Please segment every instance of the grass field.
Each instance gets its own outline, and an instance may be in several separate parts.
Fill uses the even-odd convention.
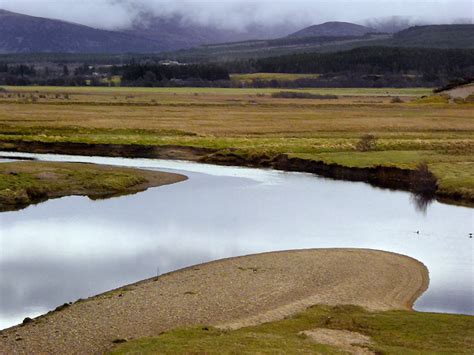
[[[147,88],[74,88],[6,87],[7,92],[0,93],[0,140],[4,142],[16,140],[50,142],[112,143],[151,145],[176,145],[212,148],[244,155],[273,155],[284,153],[291,156],[337,163],[348,166],[365,167],[380,165],[414,169],[419,162],[426,162],[439,179],[440,191],[447,194],[456,193],[466,199],[474,199],[474,132],[473,103],[451,103],[446,100],[418,100],[420,96],[429,94],[429,89],[325,89],[303,90],[316,94],[338,94],[338,100],[286,99],[272,98],[271,93],[281,91],[276,89]],[[364,134],[373,134],[377,140],[375,150],[362,153],[356,149],[357,143]],[[392,96],[399,96],[403,103],[392,103]]]
[[[231,75],[231,80],[243,82],[251,82],[255,80],[269,81],[271,80],[290,81],[294,81],[300,79],[316,79],[321,75],[315,74],[298,74],[276,73],[254,73],[252,74],[235,74]]]
[[[469,354],[474,346],[474,318],[468,316],[398,311],[370,313],[358,307],[350,306],[327,307],[323,306],[316,306],[310,308],[305,312],[289,319],[231,331],[227,331],[204,326],[191,328],[179,329],[165,333],[156,338],[140,339],[117,346],[112,354],[170,354],[199,353],[212,354],[216,352],[230,354],[271,354],[275,353],[298,354],[307,354],[322,353],[326,354],[359,353],[354,351],[368,349],[374,353],[381,354]],[[368,336],[368,342],[359,346],[329,346],[302,333],[316,328],[347,331]],[[341,343],[341,336],[336,336],[336,341]]]

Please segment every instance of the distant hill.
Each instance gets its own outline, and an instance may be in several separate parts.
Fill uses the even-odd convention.
[[[294,30],[294,26],[287,25],[279,26],[274,26],[254,25],[242,30],[238,31],[230,29],[221,29],[208,25],[200,25],[187,22],[178,16],[166,19],[153,17],[143,17],[141,21],[126,32],[138,36],[160,42],[161,46],[169,51],[190,48],[202,45],[217,43],[237,42],[242,41],[275,38],[283,37]]]
[[[395,34],[376,34],[372,28],[344,22],[330,22],[306,28],[288,36],[294,29],[289,26],[271,27],[263,25],[255,25],[243,31],[224,30],[209,26],[188,23],[178,17],[164,19],[145,16],[139,24],[124,32],[102,30],[67,22],[19,14],[0,10],[0,54],[24,54],[35,53],[35,58],[45,57],[38,54],[52,53],[113,55],[126,53],[137,54],[152,54],[164,59],[176,59],[182,61],[212,62],[254,58],[261,58],[309,52],[335,52],[370,46],[445,48],[474,48],[474,25],[454,25],[418,26],[407,29]],[[122,63],[124,57],[112,58],[114,62]],[[275,39],[257,39],[255,38],[277,38]],[[102,61],[107,59],[102,57],[97,59]],[[75,57],[68,57],[69,61]]]
[[[356,37],[362,36],[368,33],[376,32],[374,29],[360,25],[344,22],[327,22],[325,23],[308,27],[290,35],[289,37],[317,37],[321,36],[328,37],[355,36]]]
[[[279,39],[260,41],[248,41],[201,46],[191,49],[162,54],[168,58],[186,61],[228,61],[255,58],[255,59],[302,53],[324,53],[345,51],[362,47],[375,46],[398,47],[402,48],[411,47],[446,49],[463,49],[474,48],[474,25],[434,25],[430,26],[416,26],[394,34],[383,34],[369,33],[359,36],[350,35],[346,36],[325,36],[301,37],[293,35]]]
[[[194,47],[204,44],[245,40],[259,38],[281,37],[295,29],[290,26],[275,27],[255,25],[243,31],[224,30],[209,26],[185,23],[180,17],[165,19],[144,16],[133,28],[120,32],[103,30],[77,24],[56,20],[25,15],[6,11],[0,9],[0,53],[108,53],[155,53]]]
[[[67,22],[24,15],[0,10],[0,53],[24,53],[47,52],[82,53],[115,53],[138,52],[156,52],[163,49],[158,42],[129,34],[96,29],[85,26]]]
[[[415,26],[402,31],[395,34],[391,43],[392,45],[397,46],[423,47],[440,48],[474,48],[474,25],[466,24],[460,25],[441,25],[419,26]]]
[[[369,34],[358,37],[352,36],[296,37],[287,37],[270,40],[256,40],[216,44],[197,46],[199,47],[160,54],[165,58],[183,61],[198,61],[202,62],[215,61],[230,61],[243,59],[262,58],[290,54],[310,52],[320,52],[345,50],[363,46],[369,46],[372,44],[379,44],[383,41],[391,38],[391,35],[379,34]]]

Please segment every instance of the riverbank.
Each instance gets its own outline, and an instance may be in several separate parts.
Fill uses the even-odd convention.
[[[0,332],[0,353],[104,353],[123,339],[128,340],[157,336],[162,332],[185,326],[203,324],[225,328],[235,329],[283,319],[314,305],[355,305],[371,311],[410,310],[414,302],[428,287],[428,271],[424,265],[411,258],[391,253],[370,250],[348,249],[320,249],[261,254],[222,260],[194,266],[131,285],[91,298],[62,306],[55,311],[19,326]]]
[[[320,176],[338,180],[365,182],[373,186],[395,190],[409,191],[419,195],[423,198],[436,199],[444,203],[474,207],[474,194],[461,188],[451,189],[444,189],[439,183],[435,175],[430,172],[427,177],[422,175],[415,169],[411,169],[378,165],[371,167],[352,167],[334,163],[302,158],[285,154],[274,155],[266,154],[245,154],[234,149],[219,150],[215,149],[186,146],[146,146],[130,144],[95,144],[62,142],[54,143],[14,141],[4,142],[0,141],[0,151],[46,154],[58,154],[92,156],[185,160],[205,163],[232,166],[241,166],[259,168],[270,168],[284,171],[303,172],[316,174]]]
[[[25,208],[29,205],[39,203],[51,199],[67,196],[87,196],[92,199],[100,199],[123,195],[132,194],[143,191],[149,188],[176,183],[185,180],[185,176],[174,174],[152,171],[85,164],[57,163],[30,161],[21,161],[17,162],[0,163],[0,212]]]

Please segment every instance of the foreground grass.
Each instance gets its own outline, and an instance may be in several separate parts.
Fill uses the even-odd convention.
[[[435,353],[454,354],[470,354],[474,346],[474,317],[470,316],[398,311],[372,313],[358,307],[350,306],[315,306],[292,318],[237,330],[227,331],[204,326],[174,330],[153,338],[135,340],[116,347],[112,354],[149,353],[240,353],[339,353],[341,349],[317,343],[300,332],[319,328],[323,328],[355,332],[371,337],[371,344],[365,346],[375,353],[404,354],[431,354]]]
[[[474,200],[474,132],[473,103],[451,103],[446,100],[421,99],[412,98],[430,93],[425,89],[312,89],[307,91],[316,94],[339,94],[339,100],[279,99],[270,96],[279,89],[156,88],[29,88],[8,88],[9,92],[0,95],[0,150],[13,147],[7,143],[17,140],[27,141],[154,145],[176,145],[209,148],[244,156],[275,155],[281,154],[355,167],[392,166],[411,169],[421,162],[426,162],[439,180],[440,192],[446,196],[455,195],[466,200]],[[370,152],[360,152],[355,148],[360,137],[369,133],[377,137],[376,148]],[[392,103],[391,95],[401,96],[403,103]]]
[[[84,195],[94,198],[103,198],[122,194],[133,193],[154,185],[159,185],[161,179],[164,184],[173,182],[173,175],[151,172],[147,171],[86,164],[33,162],[12,162],[10,163],[0,163],[0,211],[10,210],[22,207],[51,198],[72,195]]]

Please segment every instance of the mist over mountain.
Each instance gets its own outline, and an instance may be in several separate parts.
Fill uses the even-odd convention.
[[[303,29],[290,35],[289,37],[324,37],[355,36],[362,36],[368,33],[375,32],[374,28],[371,28],[351,23],[343,22],[328,22],[318,25],[314,25]]]
[[[260,24],[252,24],[240,29],[230,27],[225,29],[216,25],[200,24],[178,15],[167,18],[141,13],[130,26],[122,31],[113,31],[94,28],[70,22],[31,16],[0,10],[0,53],[160,53],[186,49],[197,48],[198,52],[192,50],[191,55],[197,52],[201,56],[208,57],[217,54],[222,57],[234,58],[238,53],[240,57],[248,57],[305,51],[347,49],[365,45],[383,45],[414,46],[448,48],[463,48],[474,42],[471,24],[458,27],[450,26],[421,29],[399,36],[393,42],[385,42],[389,38],[371,35],[375,32],[392,33],[411,25],[411,20],[398,17],[367,21],[373,25],[369,27],[353,23],[333,21],[307,27],[302,29],[291,22],[278,25]]]
[[[167,50],[173,50],[189,48],[205,44],[223,43],[259,39],[269,39],[283,37],[292,32],[298,29],[295,25],[285,24],[278,26],[253,25],[243,30],[227,29],[218,28],[214,26],[208,25],[189,24],[186,20],[179,16],[175,16],[171,18],[162,18],[149,15],[142,15],[140,21],[136,21],[126,32],[141,37],[160,42],[161,47]]]
[[[288,24],[295,27],[288,34],[302,28],[330,21],[342,21],[375,27],[364,22],[368,19],[386,19],[395,16],[409,20],[409,25],[430,24],[449,24],[456,23],[459,18],[472,18],[472,0],[359,0],[355,1],[341,0],[225,0],[218,1],[200,0],[29,0],[0,0],[0,8],[14,12],[82,24],[94,28],[122,31],[130,29],[138,22],[143,22],[145,16],[166,20],[180,18],[185,26],[207,27],[240,32],[250,31],[254,25],[277,28]]]

